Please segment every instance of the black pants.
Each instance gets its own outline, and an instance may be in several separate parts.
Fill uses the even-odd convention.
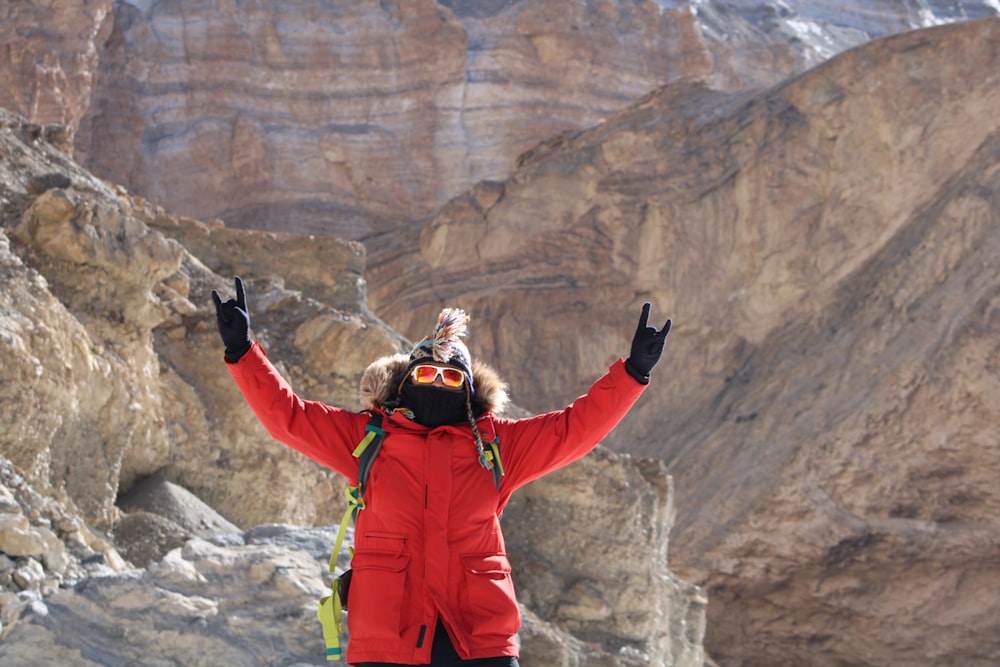
[[[463,660],[459,657],[441,621],[438,619],[432,647],[430,667],[519,667],[519,663],[516,658],[509,656]],[[373,662],[362,662],[356,667],[409,667],[398,663]]]

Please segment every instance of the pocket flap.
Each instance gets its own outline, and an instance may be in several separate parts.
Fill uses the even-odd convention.
[[[410,557],[409,553],[359,550],[355,552],[351,565],[352,569],[359,570],[381,570],[393,572],[400,572],[406,569],[410,561]]]
[[[511,566],[505,554],[475,554],[462,556],[463,565],[469,571],[476,574],[509,574],[511,571]]]

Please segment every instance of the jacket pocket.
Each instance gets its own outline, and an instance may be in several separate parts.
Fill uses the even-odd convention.
[[[501,635],[507,637],[514,635],[520,626],[520,618],[511,573],[510,563],[504,553],[492,554],[469,554],[461,556],[464,572],[465,589],[463,599],[469,629],[473,636],[488,635]]]
[[[394,551],[357,550],[352,560],[352,576],[348,617],[349,630],[352,637],[369,639],[398,640],[401,635],[401,621],[406,593],[406,580],[410,557],[409,553]]]

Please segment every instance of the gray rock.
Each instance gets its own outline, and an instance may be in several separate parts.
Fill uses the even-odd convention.
[[[192,535],[206,537],[222,534],[242,532],[240,528],[228,520],[188,490],[166,478],[165,474],[161,471],[135,483],[116,503],[125,512],[142,511],[158,515],[170,520]]]

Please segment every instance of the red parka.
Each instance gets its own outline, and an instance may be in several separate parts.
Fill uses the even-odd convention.
[[[469,423],[427,428],[408,419],[400,412],[385,413],[383,427],[387,434],[367,481],[364,510],[357,517],[348,621],[348,662],[428,663],[436,620],[440,617],[462,659],[517,655],[516,637],[520,619],[499,517],[514,490],[587,454],[620,421],[646,387],[629,375],[620,359],[588,391],[563,410],[517,420],[498,417],[488,410],[476,420],[484,442],[498,436],[504,473],[498,492],[492,474],[480,465]],[[357,483],[358,461],[351,453],[364,435],[369,415],[298,398],[255,343],[247,354],[228,366],[242,393],[262,423],[275,438]],[[373,381],[370,367],[363,382],[362,401],[369,395],[370,409],[380,410],[378,399],[395,392],[408,358],[385,358]],[[480,364],[473,369],[477,394],[487,395],[482,407],[491,407],[490,393],[504,392],[502,382]],[[365,382],[379,385],[364,389]]]

